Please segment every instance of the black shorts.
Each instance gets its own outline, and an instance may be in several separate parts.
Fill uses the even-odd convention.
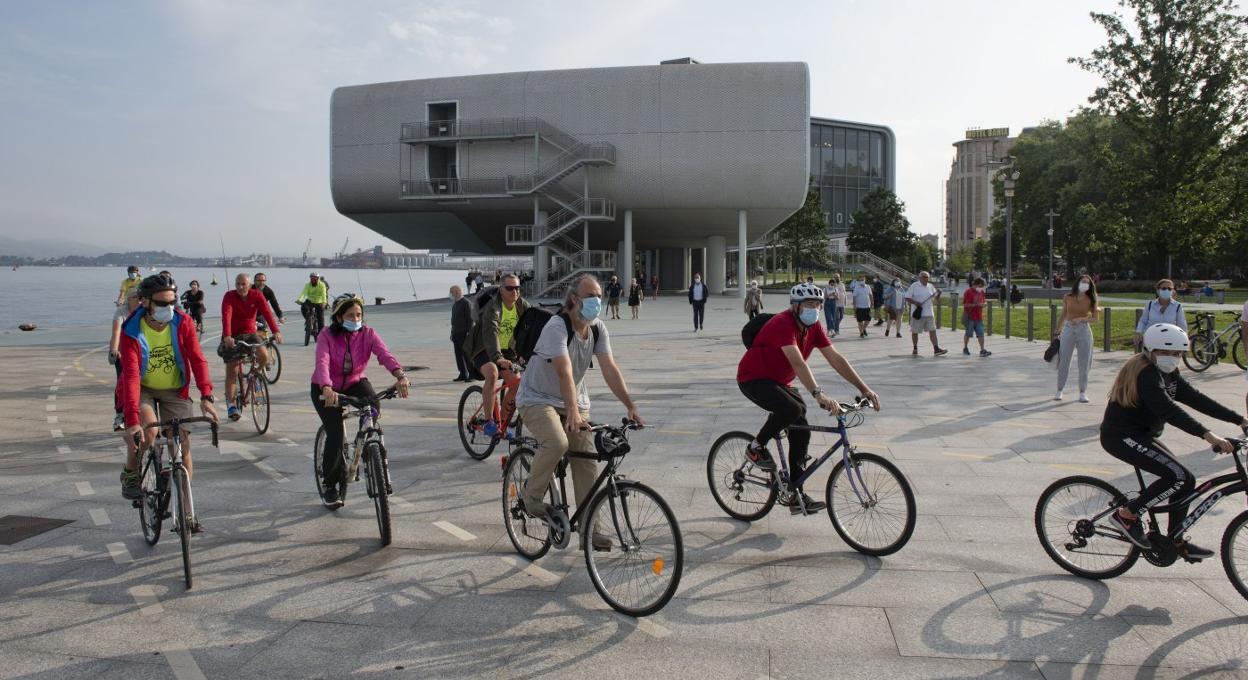
[[[483,379],[481,371],[485,365],[492,362],[487,356],[486,352],[482,351],[473,356],[471,360],[472,366],[476,374],[477,379]],[[514,361],[516,356],[514,352],[510,350],[504,350],[501,357],[509,361]]]
[[[217,348],[217,354],[227,363],[232,363],[241,359],[243,355],[243,350],[236,345],[232,348],[227,348],[222,341]],[[257,333],[243,333],[230,336],[236,341],[242,341],[251,344],[260,344],[263,342]]]
[[[865,322],[871,320],[871,312],[870,308],[855,308],[855,317],[858,322]]]

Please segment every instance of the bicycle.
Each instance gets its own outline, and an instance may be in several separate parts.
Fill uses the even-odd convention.
[[[1232,455],[1237,471],[1208,479],[1177,501],[1149,508],[1145,520],[1151,550],[1141,550],[1109,521],[1109,517],[1128,502],[1128,496],[1113,485],[1099,478],[1080,475],[1057,480],[1042,493],[1037,503],[1034,520],[1037,533],[1044,550],[1061,568],[1074,575],[1097,580],[1115,577],[1128,571],[1141,556],[1158,567],[1169,567],[1179,558],[1176,541],[1220,500],[1230,495],[1248,490],[1248,476],[1241,456],[1248,455],[1248,437],[1230,440],[1234,447]],[[1243,597],[1248,598],[1248,513],[1248,509],[1231,520],[1223,535],[1221,546],[1222,562],[1229,580]],[[1168,535],[1159,533],[1157,515],[1177,505],[1195,503],[1195,507]],[[1141,492],[1145,489],[1143,474],[1137,467],[1135,471]],[[1189,562],[1200,561],[1184,557]]]
[[[467,386],[460,399],[457,414],[458,428],[461,442],[469,456],[476,460],[483,460],[489,457],[497,445],[505,439],[511,449],[521,444],[522,421],[514,404],[514,395],[519,386],[523,365],[513,361],[512,379],[502,381],[501,388],[497,390],[491,421],[499,424],[499,431],[493,436],[484,434],[484,426],[491,420],[485,417],[483,407],[483,387],[476,385]],[[505,397],[509,395],[513,395],[509,402]]]
[[[914,494],[906,478],[895,465],[879,455],[860,451],[850,444],[847,430],[864,422],[863,410],[871,402],[859,396],[854,403],[838,403],[836,427],[809,425],[788,428],[836,434],[840,437],[794,483],[790,482],[786,457],[782,441],[784,432],[775,439],[779,468],[774,472],[762,471],[746,455],[748,445],[753,441],[754,435],[739,431],[725,433],[711,446],[707,463],[708,482],[715,500],[728,515],[738,520],[754,521],[766,516],[783,492],[788,503],[797,503],[804,513],[802,494],[794,492],[840,449],[841,455],[827,481],[825,495],[828,515],[837,533],[854,551],[873,556],[886,556],[899,550],[910,540],[917,518]]]
[[[392,531],[388,497],[393,491],[388,471],[388,464],[382,429],[379,423],[379,411],[376,403],[399,395],[397,387],[392,387],[376,395],[376,402],[343,394],[338,394],[339,401],[344,407],[343,419],[358,418],[358,433],[351,445],[344,441],[341,454],[344,474],[339,486],[339,497],[345,501],[348,482],[358,481],[360,468],[364,469],[367,495],[373,500],[382,546],[390,545],[392,538]],[[323,453],[325,445],[326,434],[323,424],[317,431],[314,446],[314,475],[318,494],[324,502],[326,492],[323,483]]]
[[[502,457],[503,480],[501,500],[506,531],[517,552],[529,560],[538,560],[552,548],[566,549],[574,532],[579,536],[590,578],[597,592],[613,609],[633,617],[649,616],[666,605],[677,589],[683,570],[683,544],[678,522],[665,500],[653,489],[637,481],[627,479],[617,470],[630,448],[626,434],[643,426],[625,419],[619,427],[591,423],[589,429],[595,433],[595,453],[566,452],[556,468],[555,477],[546,494],[552,512],[544,519],[530,517],[523,506],[522,496],[530,477],[536,441],[527,437],[511,455]],[[607,463],[586,495],[587,501],[570,516],[566,477],[569,460],[575,458]]]
[[[213,448],[218,446],[218,424],[211,418],[203,416],[180,419],[176,418],[160,421],[158,404],[156,422],[145,423],[144,428],[160,428],[143,458],[140,488],[143,496],[132,501],[132,506],[138,509],[144,540],[151,547],[159,541],[164,518],[175,518],[174,532],[178,534],[181,548],[185,584],[189,591],[193,585],[190,551],[190,536],[196,524],[190,480],[183,465],[181,425],[210,422]],[[134,439],[136,446],[142,449],[142,436],[136,432]],[[168,450],[169,462],[167,467],[163,461],[162,449]],[[175,508],[170,510],[171,500]]]
[[[235,346],[239,348],[239,359],[240,363],[234,405],[240,411],[249,404],[253,421],[259,435],[267,431],[270,420],[270,403],[268,385],[264,370],[255,361],[255,348],[264,346],[264,343],[250,343],[236,339]]]
[[[1245,350],[1241,324],[1241,312],[1226,311],[1222,314],[1234,317],[1232,324],[1218,333],[1214,326],[1216,315],[1212,312],[1204,312],[1196,315],[1195,329],[1189,334],[1190,348],[1183,356],[1184,364],[1193,372],[1203,372],[1221,359],[1227,358],[1228,346],[1234,363],[1241,369],[1248,369],[1248,354]]]
[[[257,333],[262,340],[265,347],[269,355],[269,360],[264,369],[264,376],[266,380],[270,385],[276,383],[280,377],[282,370],[282,360],[280,351],[272,335],[268,331],[267,325],[263,324],[258,318],[257,323]]]
[[[308,346],[312,340],[318,339],[320,333],[323,329],[324,325],[324,305],[319,305],[305,301],[295,303],[300,305],[301,313],[304,319],[304,346]]]

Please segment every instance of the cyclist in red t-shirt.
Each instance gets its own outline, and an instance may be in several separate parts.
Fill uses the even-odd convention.
[[[875,410],[880,410],[880,399],[859,376],[846,359],[833,348],[824,328],[819,324],[819,313],[824,301],[824,290],[812,284],[803,283],[793,287],[790,292],[791,307],[768,320],[758,332],[739,364],[737,376],[738,387],[748,399],[771,414],[747,450],[750,460],[762,470],[775,471],[777,466],[765,445],[792,425],[806,425],[806,407],[800,392],[790,384],[796,376],[822,409],[832,410],[838,403],[822,391],[806,361],[814,349],[818,349],[833,369],[868,399]],[[790,449],[789,456],[790,479],[798,479],[804,470],[810,432],[798,429],[789,432]],[[799,488],[789,490],[801,494],[808,515],[827,507],[824,503],[813,500]],[[780,501],[789,505],[794,515],[801,512],[799,504],[793,503],[791,494],[786,494]]]

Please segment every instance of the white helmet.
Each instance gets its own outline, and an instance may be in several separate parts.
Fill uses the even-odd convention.
[[[1143,348],[1149,351],[1160,350],[1188,351],[1190,344],[1189,337],[1183,329],[1175,325],[1166,323],[1157,323],[1148,327],[1143,336]]]
[[[822,301],[825,297],[822,288],[810,283],[799,283],[791,288],[790,293],[790,300],[791,304],[799,304],[807,300],[813,299]]]

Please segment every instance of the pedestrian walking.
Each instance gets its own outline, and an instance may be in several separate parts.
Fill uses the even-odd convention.
[[[980,350],[979,357],[988,357],[992,353],[985,348],[985,330],[983,316],[986,305],[986,282],[981,278],[972,282],[972,286],[965,291],[963,299],[964,312],[963,317],[963,323],[965,328],[963,354],[970,356],[969,341],[973,335],[977,337]]]
[[[1088,377],[1092,359],[1093,337],[1091,325],[1100,318],[1095,284],[1090,276],[1084,274],[1077,278],[1071,290],[1063,298],[1063,305],[1057,324],[1059,331],[1055,337],[1060,337],[1057,388],[1054,400],[1062,400],[1072,358],[1077,347],[1079,355],[1078,370],[1079,402],[1088,403],[1087,391]]]
[[[644,290],[637,278],[633,278],[628,293],[628,302],[633,320],[639,319],[639,312],[640,306],[645,295]]]
[[[882,311],[884,295],[884,284],[880,277],[876,275],[872,283],[873,306],[874,316],[876,320],[875,326],[883,325],[885,321],[884,315]]]
[[[839,298],[836,287],[839,283],[839,276],[834,275],[828,282],[828,285],[823,288],[824,294],[824,299],[823,308],[825,321],[825,325],[832,338],[835,337],[839,328],[839,323],[837,317],[837,310],[839,303]]]
[[[471,382],[471,374],[468,357],[464,355],[463,346],[472,325],[472,304],[458,285],[450,286],[449,292],[452,300],[451,319],[451,338],[458,374],[452,381]]]
[[[917,346],[919,334],[926,331],[929,335],[934,356],[941,356],[948,353],[946,349],[940,348],[937,339],[934,315],[934,300],[940,296],[941,292],[930,283],[930,274],[923,270],[919,275],[919,279],[912,284],[908,290],[905,300],[913,306],[910,323],[913,355],[918,356]]]
[[[613,275],[606,287],[607,300],[610,319],[620,319],[619,312],[619,303],[623,287],[619,282],[618,277]]]
[[[694,329],[695,333],[701,330],[703,326],[705,307],[709,294],[709,290],[703,282],[700,273],[696,273],[688,290],[688,300],[693,309],[693,315]]]
[[[660,283],[657,275],[652,275],[650,279],[650,286],[652,293],[652,300],[657,300],[659,293],[659,287]]]
[[[867,327],[871,319],[871,309],[873,305],[873,291],[865,276],[860,275],[855,283],[853,293],[855,316],[859,330],[860,338],[868,337]]]
[[[763,311],[762,291],[757,281],[751,280],[748,285],[744,305],[744,311],[748,318],[752,319],[757,315]]]
[[[1156,285],[1156,298],[1147,303],[1136,326],[1134,337],[1135,350],[1140,352],[1144,331],[1155,323],[1167,323],[1175,325],[1187,333],[1188,325],[1181,304],[1173,299],[1175,288],[1173,281],[1166,279],[1160,279]]]
[[[890,331],[894,331],[897,338],[901,338],[901,314],[904,307],[905,289],[899,279],[894,278],[889,286],[885,286],[885,311],[887,319],[885,337],[889,337]]]

